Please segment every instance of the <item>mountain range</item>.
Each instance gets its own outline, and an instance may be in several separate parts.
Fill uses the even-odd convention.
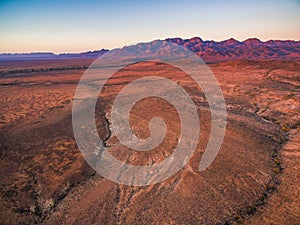
[[[300,41],[286,40],[271,40],[264,42],[256,38],[250,38],[244,41],[239,41],[232,38],[227,40],[218,42],[209,40],[205,41],[198,37],[195,37],[190,39],[174,38],[169,38],[165,40],[171,42],[184,46],[195,53],[208,63],[213,63],[234,60],[300,60]],[[84,58],[96,58],[102,55],[108,51],[107,49],[103,49],[99,50],[79,53],[65,53],[61,54],[47,53],[15,53],[17,54],[8,53],[0,54],[0,60],[29,60],[52,59],[61,59]],[[147,45],[150,49],[152,43],[155,44],[155,40]]]

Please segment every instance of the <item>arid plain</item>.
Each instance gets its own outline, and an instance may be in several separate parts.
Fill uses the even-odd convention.
[[[158,162],[171,153],[177,142],[180,128],[178,117],[172,105],[157,98],[150,98],[137,103],[131,113],[131,125],[136,134],[146,138],[149,133],[147,127],[150,119],[155,116],[163,117],[169,129],[165,139],[158,148],[144,153],[139,153],[123,148],[110,134],[107,114],[114,98],[122,87],[139,76],[158,75],[174,80],[187,91],[198,108],[201,125],[200,141],[192,158],[184,168],[172,177],[160,183],[142,187],[133,187],[114,183],[96,174],[84,160],[75,142],[72,127],[72,102],[77,84],[85,70],[92,63],[93,59],[60,59],[60,60],[12,61],[1,61],[0,74],[0,103],[1,107],[0,124],[0,224],[194,224],[300,224],[300,198],[299,194],[300,170],[300,61],[259,61],[239,60],[208,64],[221,86],[226,103],[228,114],[226,134],[222,147],[214,162],[203,172],[198,172],[198,166],[207,142],[210,130],[210,113],[205,96],[192,80],[180,71],[163,64],[152,62],[146,62],[132,65],[116,73],[108,82],[98,101],[97,108],[97,126],[99,135],[115,157],[132,164],[144,164]]]

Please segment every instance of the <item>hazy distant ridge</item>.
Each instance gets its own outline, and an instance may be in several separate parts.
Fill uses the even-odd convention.
[[[25,53],[8,53],[0,54],[0,60],[3,59],[8,59],[6,60],[13,59],[37,59],[35,60],[42,59],[59,59],[78,58],[97,58],[109,50],[105,49],[100,49],[102,50],[91,51],[80,53],[68,53],[56,54],[49,52],[45,52]]]

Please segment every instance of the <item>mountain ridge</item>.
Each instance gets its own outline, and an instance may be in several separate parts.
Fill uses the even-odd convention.
[[[233,60],[300,60],[300,41],[288,40],[274,40],[262,41],[257,38],[249,38],[243,41],[239,41],[233,38],[222,41],[204,40],[199,37],[195,37],[188,39],[184,39],[177,37],[173,38],[167,38],[166,41],[181,45],[187,48],[202,58],[205,62],[210,63],[221,62]],[[0,60],[26,60],[57,59],[90,58],[96,58],[111,50],[105,49],[98,50],[78,53],[67,53],[55,54],[51,52],[18,53],[6,53],[0,54]],[[155,44],[155,40],[147,43],[149,48]],[[135,45],[143,44],[142,42]],[[129,46],[124,46],[125,48]]]

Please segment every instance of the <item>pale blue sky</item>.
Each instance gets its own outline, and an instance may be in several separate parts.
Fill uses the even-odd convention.
[[[277,39],[289,39],[300,40],[300,0],[274,0],[232,1],[212,0],[208,1],[194,0],[135,0],[85,1],[29,0],[25,1],[19,0],[0,0],[0,52],[25,52],[50,51],[58,53],[63,52],[77,52],[107,48],[111,48],[170,37],[190,38],[196,36],[206,40],[215,40],[219,41],[233,37],[239,40],[244,40],[250,37],[256,37],[262,40]]]

